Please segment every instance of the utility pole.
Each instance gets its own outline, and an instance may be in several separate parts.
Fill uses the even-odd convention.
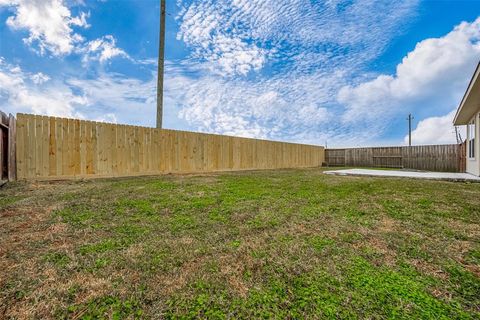
[[[160,129],[162,128],[163,112],[163,96],[164,74],[164,67],[165,45],[165,24],[166,0],[161,0],[160,11],[160,20],[159,43],[158,70],[157,73],[157,108],[156,127]]]
[[[409,125],[409,145],[410,147],[412,142],[411,135],[412,128],[411,125],[412,121],[414,118],[411,113],[408,116],[407,121],[408,119]]]
[[[462,144],[463,142],[461,135],[461,133],[459,131],[457,126],[455,126],[455,131],[457,142],[457,144]]]

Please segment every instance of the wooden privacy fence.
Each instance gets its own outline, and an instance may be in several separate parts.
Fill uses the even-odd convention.
[[[19,179],[30,179],[86,177],[109,177],[143,175],[176,172],[194,173],[199,172],[307,167],[321,166],[324,161],[324,147],[206,134],[123,125],[22,114],[17,114],[17,173]]]
[[[372,167],[402,168],[431,171],[465,172],[465,153],[463,145],[428,145],[424,146],[400,147],[349,148],[347,149],[325,149],[325,160],[328,166],[349,166]]]

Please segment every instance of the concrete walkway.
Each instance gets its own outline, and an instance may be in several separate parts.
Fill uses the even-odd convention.
[[[386,177],[400,177],[422,179],[440,180],[453,181],[465,181],[480,182],[480,177],[475,176],[467,173],[456,173],[434,172],[407,171],[399,170],[383,170],[361,169],[346,169],[344,170],[339,170],[325,171],[324,174],[339,175],[352,175],[363,176]]]

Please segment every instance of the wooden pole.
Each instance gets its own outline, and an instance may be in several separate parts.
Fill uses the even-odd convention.
[[[414,119],[412,116],[412,114],[409,114],[407,119],[409,124],[409,146],[411,146],[412,142],[411,133],[412,129],[411,124],[412,124],[412,120]]]
[[[156,128],[162,128],[163,112],[163,93],[164,71],[164,66],[165,44],[165,22],[166,0],[161,0],[160,11],[160,19],[159,52],[158,62],[157,89],[157,107]]]

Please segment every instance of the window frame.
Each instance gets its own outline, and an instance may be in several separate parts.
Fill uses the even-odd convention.
[[[475,159],[476,157],[475,150],[476,128],[476,115],[467,126],[468,134],[468,158],[471,159]]]

